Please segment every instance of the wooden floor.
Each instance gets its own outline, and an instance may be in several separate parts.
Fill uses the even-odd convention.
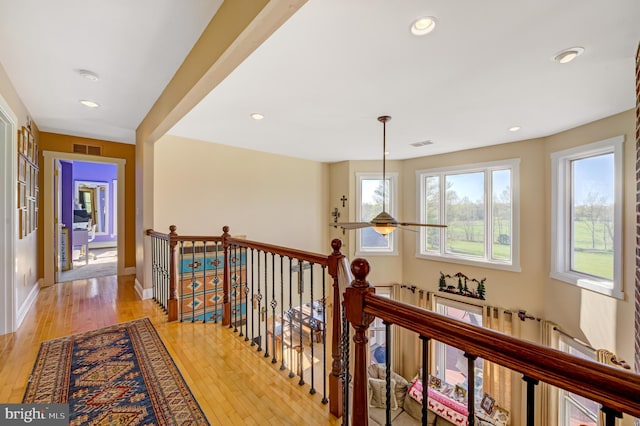
[[[0,402],[20,403],[41,342],[52,339],[143,317],[150,318],[189,386],[212,425],[336,425],[341,423],[328,412],[328,405],[321,404],[322,392],[310,396],[308,385],[297,386],[298,378],[288,379],[286,371],[281,371],[253,349],[229,329],[216,324],[168,323],[164,314],[152,300],[139,300],[135,292],[133,276],[97,278],[64,283],[41,289],[37,299],[17,333],[0,336]]]

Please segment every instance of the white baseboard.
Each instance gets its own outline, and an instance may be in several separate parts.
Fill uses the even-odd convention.
[[[24,302],[19,308],[17,313],[16,322],[16,330],[20,327],[31,307],[35,301],[39,292],[40,286],[40,281],[37,281],[33,286],[27,297]]]
[[[115,241],[93,241],[88,244],[90,249],[97,248],[117,248],[117,241],[113,240]]]
[[[144,288],[137,278],[135,280],[135,288],[136,292],[140,298],[144,300],[147,299],[151,299],[153,296],[153,289],[149,288]]]

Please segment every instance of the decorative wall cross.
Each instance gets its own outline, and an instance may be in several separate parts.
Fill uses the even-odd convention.
[[[342,205],[343,209],[345,207],[345,203],[347,200],[347,198],[345,196],[344,194],[340,200],[341,202],[342,200]]]
[[[338,208],[334,208],[334,209],[331,213],[334,219],[334,223],[337,223],[339,216],[340,218],[340,212],[339,214]]]

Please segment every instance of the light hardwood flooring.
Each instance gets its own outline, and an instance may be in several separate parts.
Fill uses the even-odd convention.
[[[151,300],[140,300],[135,293],[133,276],[121,277],[107,277],[63,283],[41,289],[36,301],[17,332],[0,337],[0,402],[17,403],[21,401],[40,346],[43,341],[144,317],[150,318],[190,388],[212,425],[337,425],[341,422],[329,413],[328,406],[321,404],[322,394],[309,395],[309,385],[297,386],[298,378],[288,379],[288,371],[283,371],[259,354],[231,330],[218,324],[186,323],[168,323],[162,310]]]

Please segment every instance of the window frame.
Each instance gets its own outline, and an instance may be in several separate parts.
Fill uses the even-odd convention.
[[[356,229],[356,256],[391,256],[398,255],[397,238],[396,236],[397,230],[388,234],[389,243],[388,247],[382,248],[363,248],[361,243],[362,235],[362,229]],[[383,174],[376,172],[356,172],[356,215],[357,221],[360,221],[362,216],[362,180],[383,180]],[[398,172],[387,172],[384,178],[389,182],[388,195],[388,202],[386,206],[387,213],[396,218],[397,208],[397,204]]]
[[[485,253],[484,258],[480,258],[472,256],[451,254],[445,251],[446,243],[446,228],[440,230],[440,253],[428,252],[424,250],[428,228],[422,228],[416,241],[416,254],[417,258],[496,269],[520,272],[520,196],[519,191],[520,183],[520,158],[512,158],[503,160],[439,168],[416,170],[416,187],[418,192],[417,217],[424,222],[426,218],[426,207],[425,181],[428,176],[439,176],[442,185],[442,179],[448,175],[483,172],[485,176],[484,180],[485,212]],[[493,204],[492,171],[510,169],[511,213],[511,259],[508,261],[491,258],[493,238],[486,238],[489,235],[493,235]],[[446,224],[446,190],[440,194],[440,219],[439,223]]]
[[[434,304],[434,312],[443,315],[448,315],[443,311],[447,308],[451,308],[455,309],[479,316],[481,323],[479,326],[484,327],[484,310],[482,305],[473,304],[442,297],[436,297]],[[435,370],[433,374],[440,378],[442,381],[446,381],[446,349],[450,346],[440,341],[435,341],[434,350],[434,358]],[[484,360],[480,357],[475,361],[481,360],[482,370],[482,382],[484,382]],[[476,392],[475,395],[478,403],[482,397],[482,392]],[[480,388],[484,385],[476,380],[475,384]],[[461,351],[461,350],[452,346],[455,349]]]
[[[374,350],[370,348],[375,345],[378,347],[384,345],[388,356],[389,351],[393,354],[392,348],[393,344],[393,326],[391,329],[391,342],[386,342],[386,327],[383,320],[376,316],[369,328],[368,334],[369,338],[369,344],[370,364],[383,364],[376,361],[373,355]],[[391,286],[376,286],[376,295],[387,298],[391,300],[393,299],[393,292]],[[380,343],[377,336],[380,332],[385,342]]]
[[[623,299],[622,236],[624,182],[623,174],[624,160],[624,136],[617,136],[612,138],[551,153],[552,169],[551,254],[550,277],[583,288],[619,299]],[[603,278],[571,270],[572,243],[571,204],[572,200],[571,193],[572,182],[571,177],[571,165],[572,161],[610,153],[614,154],[614,236],[613,240],[614,268],[613,281]]]
[[[572,404],[577,408],[584,412],[589,410],[580,403],[580,402],[572,398],[572,393],[561,388],[558,388],[557,400],[558,408],[558,426],[567,426],[568,414],[568,404]],[[575,342],[571,339],[561,335],[559,338],[559,350],[565,353],[570,353],[570,348],[580,353],[585,356],[585,358],[597,361],[595,352]],[[600,425],[598,413],[596,411],[595,416],[596,424]]]

